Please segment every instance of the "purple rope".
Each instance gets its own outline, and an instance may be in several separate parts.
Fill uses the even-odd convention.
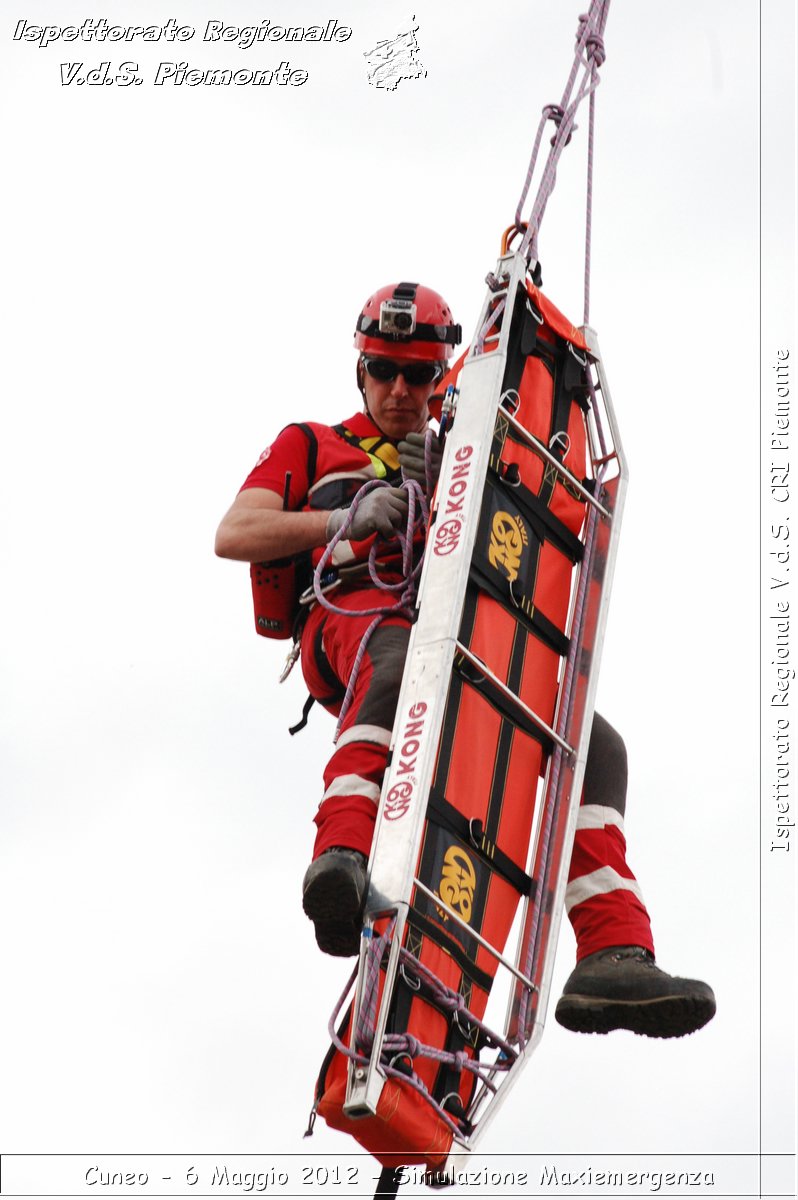
[[[365,1050],[371,1050],[376,1024],[376,1019],[380,965],[385,947],[389,944],[396,922],[395,916],[381,937],[371,939],[367,954],[363,991],[354,1040],[354,1045]]]
[[[422,488],[413,480],[405,479],[401,485],[408,493],[408,516],[405,531],[397,531],[395,537],[402,551],[402,580],[393,584],[380,578],[377,569],[377,557],[385,544],[385,539],[378,538],[371,547],[368,563],[370,577],[375,587],[388,592],[401,591],[394,605],[356,610],[343,609],[327,599],[322,590],[321,579],[331,560],[336,547],[348,534],[361,501],[370,491],[391,485],[382,480],[369,480],[358,491],[341,526],[327,546],[314,572],[313,586],[316,599],[327,610],[338,615],[362,617],[369,614],[374,618],[362,638],[348,682],[333,740],[337,742],[344,720],[351,705],[356,682],[371,636],[382,621],[391,615],[400,613],[411,619],[415,602],[417,581],[421,567],[420,562],[413,567],[413,549],[416,526],[428,527],[429,509]]]
[[[589,321],[591,266],[592,232],[592,192],[594,145],[595,107],[595,91],[591,91],[589,105],[588,154],[586,198],[585,260],[584,277],[584,293],[583,324],[587,325]]]
[[[437,483],[437,479],[435,475],[432,454],[433,444],[435,437],[432,429],[427,428],[425,439],[425,488],[427,497],[431,498],[433,494]]]
[[[591,74],[593,85],[590,89],[586,199],[585,266],[584,293],[584,311],[583,324],[587,325],[589,321],[591,271],[593,170],[594,157],[596,89],[599,83],[598,71],[605,61],[606,55],[603,39],[608,13],[608,2],[600,15],[598,31],[590,33],[585,44],[592,50],[592,69]]]

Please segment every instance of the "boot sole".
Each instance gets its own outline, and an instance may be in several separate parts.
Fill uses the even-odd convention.
[[[555,1011],[555,1018],[560,1025],[574,1032],[605,1034],[621,1028],[636,1034],[656,1038],[675,1038],[688,1035],[703,1027],[715,1014],[715,1003],[708,997],[681,996],[661,997],[649,1000],[623,1001],[608,1001],[580,995],[565,995],[560,998]]]
[[[304,890],[302,902],[304,912],[314,923],[317,944],[323,952],[335,957],[350,957],[358,953],[361,933],[359,919],[363,898],[350,866],[333,867],[327,866],[316,877],[311,879]]]

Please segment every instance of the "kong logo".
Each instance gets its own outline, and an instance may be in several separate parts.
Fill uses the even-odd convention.
[[[494,568],[505,572],[510,583],[514,582],[518,576],[523,550],[528,543],[528,536],[524,525],[520,518],[503,511],[497,511],[493,518],[488,556],[490,563]]]
[[[426,702],[419,701],[411,706],[399,741],[395,753],[397,757],[396,780],[388,790],[383,808],[383,815],[386,820],[395,821],[402,819],[410,809],[414,800],[417,783],[415,772],[417,760],[425,725],[428,706]]]
[[[466,922],[470,922],[473,906],[473,898],[477,880],[474,866],[469,856],[458,845],[450,845],[444,857],[441,880],[439,886],[439,895],[442,901],[461,916]]]
[[[460,542],[464,517],[464,507],[467,491],[469,486],[473,452],[473,446],[467,445],[458,449],[455,453],[455,463],[446,493],[438,509],[438,516],[441,522],[436,527],[432,553],[437,556],[447,556],[456,550]]]

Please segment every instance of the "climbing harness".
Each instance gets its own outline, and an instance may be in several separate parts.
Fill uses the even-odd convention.
[[[314,1108],[331,1126],[349,1132],[384,1165],[377,1195],[396,1195],[400,1164],[422,1164],[437,1184],[450,1178],[481,1140],[542,1035],[587,750],[627,474],[598,341],[588,324],[594,106],[609,0],[593,0],[577,31],[575,60],[561,103],[544,108],[514,222],[504,236],[470,348],[439,386],[443,455],[416,597],[411,529],[401,539],[404,576],[395,605],[413,621],[371,854],[358,964],[330,1020],[331,1048],[318,1079]],[[561,154],[576,129],[575,115],[590,97],[584,324],[576,328],[541,291],[537,241]],[[523,215],[547,121],[556,127],[530,216]],[[425,509],[423,492],[408,485],[410,509]],[[319,587],[316,600],[337,611]]]

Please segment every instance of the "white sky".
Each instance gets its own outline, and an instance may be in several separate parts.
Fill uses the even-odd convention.
[[[331,1011],[349,967],[319,955],[299,901],[333,723],[317,710],[297,740],[287,736],[305,698],[299,672],[277,689],[285,647],[254,636],[246,567],[213,558],[213,531],[259,453],[289,419],[340,420],[357,408],[351,331],[365,296],[386,280],[417,277],[442,291],[469,333],[523,181],[540,107],[561,97],[580,6],[549,0],[416,0],[411,9],[345,0],[341,4],[126,0],[6,7],[0,26],[3,192],[2,528],[4,984],[2,1142],[4,1152],[348,1153],[355,1145],[317,1123],[314,1142],[301,1142]],[[652,913],[659,960],[666,969],[707,979],[717,991],[718,1017],[701,1034],[676,1042],[573,1036],[553,1023],[484,1149],[496,1153],[756,1153],[759,1133],[759,920],[757,771],[758,5],[749,0],[653,5],[615,0],[598,102],[591,321],[600,338],[632,478],[597,707],[623,732],[630,753],[629,857]],[[558,306],[580,321],[585,116],[565,156],[539,244],[546,290]],[[118,24],[189,22],[198,33],[186,46],[38,46],[11,40],[17,19],[65,25],[104,15]],[[158,62],[178,58],[197,66],[276,67],[283,56],[310,74],[298,88],[152,87]],[[200,41],[207,19],[243,25],[269,17],[274,24],[341,22],[355,29],[349,43],[239,49]],[[414,11],[425,77],[387,93],[368,86],[362,53]],[[60,62],[136,59],[146,82],[132,88],[60,86]],[[565,922],[553,996],[572,967],[573,937]],[[765,1031],[765,1059],[785,1042]]]

